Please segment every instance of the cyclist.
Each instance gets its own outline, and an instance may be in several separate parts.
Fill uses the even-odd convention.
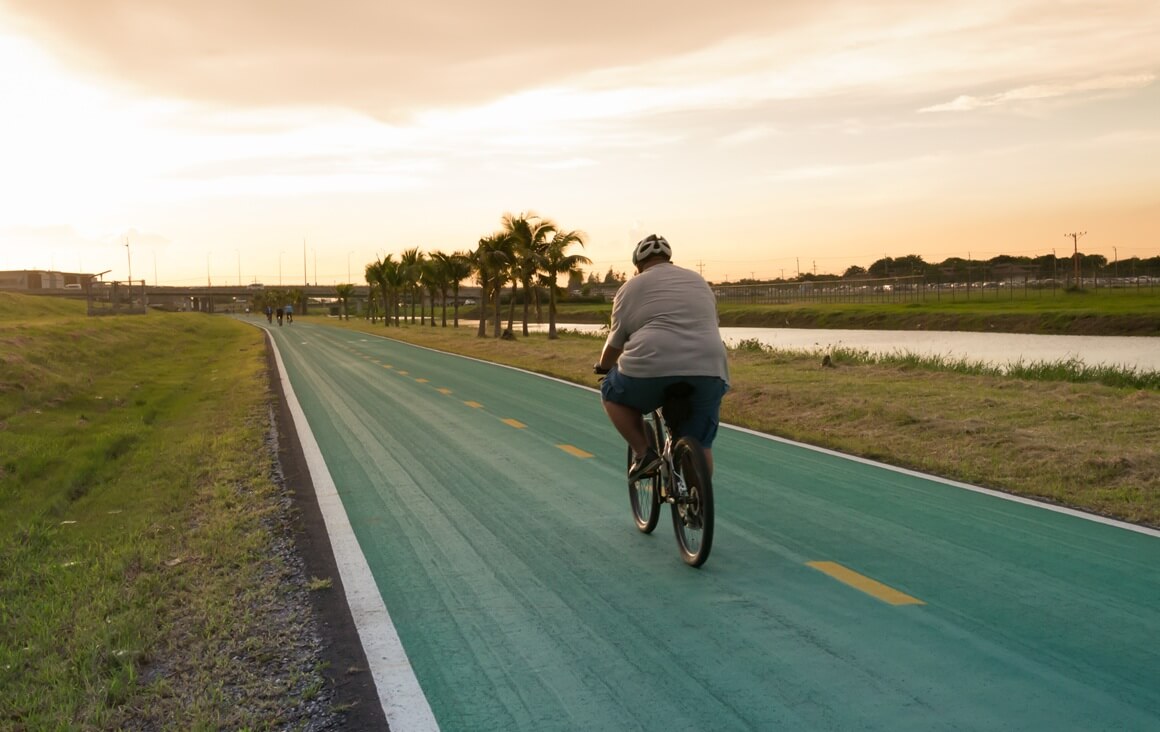
[[[602,404],[612,423],[631,448],[635,458],[629,470],[630,481],[655,473],[661,458],[648,442],[641,415],[661,407],[665,387],[684,381],[694,387],[690,403],[691,415],[680,424],[682,436],[694,436],[704,447],[709,470],[713,467],[711,447],[717,432],[721,399],[729,388],[726,350],[719,331],[715,297],[707,282],[697,273],[671,263],[672,249],[663,237],[651,234],[637,243],[631,259],[638,273],[621,287],[614,297],[610,331],[594,371],[608,374],[601,384]]]

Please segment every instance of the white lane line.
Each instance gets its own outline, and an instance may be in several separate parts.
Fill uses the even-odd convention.
[[[331,475],[294,392],[276,343],[268,338],[276,360],[283,389],[294,427],[298,435],[331,544],[347,599],[389,727],[397,732],[436,732],[439,728],[417,679],[353,531]]]

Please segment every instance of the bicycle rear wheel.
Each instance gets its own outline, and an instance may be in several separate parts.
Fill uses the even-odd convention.
[[[711,479],[703,448],[695,438],[684,437],[677,441],[674,450],[674,481],[678,496],[672,506],[672,518],[677,542],[683,562],[693,567],[700,567],[708,558],[712,545],[714,524],[713,500]]]
[[[656,527],[659,517],[659,495],[661,479],[658,471],[656,475],[635,481],[630,481],[628,485],[630,501],[636,527],[643,533],[651,533]],[[659,453],[659,425],[656,412],[644,415],[644,427],[650,445]],[[633,460],[633,451],[629,448],[627,452],[627,466],[631,467]]]

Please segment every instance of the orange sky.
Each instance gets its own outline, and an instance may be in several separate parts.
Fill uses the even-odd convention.
[[[326,3],[193,0],[0,0],[0,269],[49,268],[102,272],[123,278],[132,255],[134,275],[159,284],[360,280],[363,263],[408,248],[465,250],[498,228],[503,212],[535,211],[588,234],[593,268],[627,270],[631,242],[655,230],[671,239],[677,260],[715,280],[791,275],[796,271],[837,272],[884,257],[920,254],[926,259],[1071,252],[1070,231],[1087,231],[1080,250],[1119,258],[1160,256],[1160,4],[1154,2],[853,2],[591,2],[546,9],[547,4],[507,0],[395,4],[369,0],[338,0]]]

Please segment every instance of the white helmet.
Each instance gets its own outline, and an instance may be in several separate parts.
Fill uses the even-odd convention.
[[[660,254],[671,261],[672,251],[670,246],[666,239],[660,236],[654,234],[646,237],[637,244],[632,255],[632,262],[634,266],[637,266],[646,259],[652,256]]]

